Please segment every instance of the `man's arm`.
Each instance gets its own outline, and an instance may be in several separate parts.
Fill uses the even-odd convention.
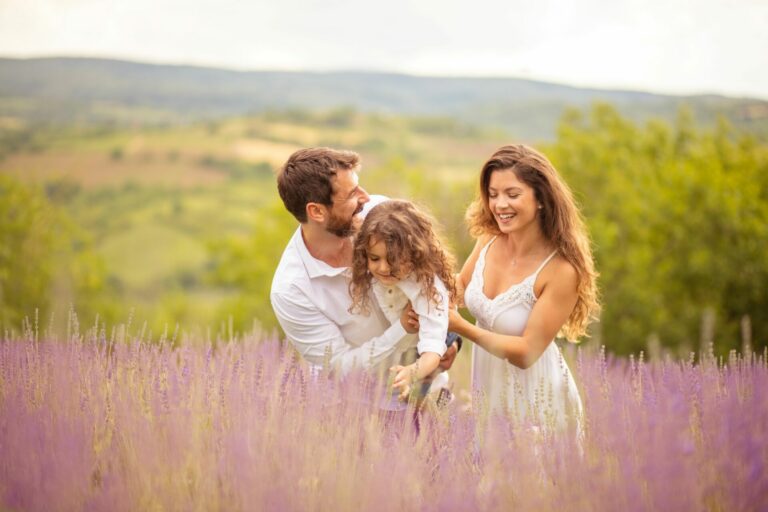
[[[398,344],[407,333],[401,322],[395,322],[381,335],[373,338],[354,348],[346,342],[338,326],[320,311],[302,293],[271,293],[272,307],[286,336],[301,355],[310,363],[319,366],[324,364],[326,354],[330,352],[330,366],[342,376],[348,373],[354,368],[362,368],[368,370],[376,366],[399,349]]]

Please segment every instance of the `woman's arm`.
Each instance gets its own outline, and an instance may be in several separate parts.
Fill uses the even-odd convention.
[[[473,341],[490,353],[524,369],[535,363],[567,320],[577,301],[578,276],[575,270],[568,262],[559,259],[554,261],[543,270],[540,279],[544,278],[544,283],[530,316],[522,336],[512,336],[495,333],[472,324],[459,315],[458,311],[452,310],[449,317],[449,329]]]

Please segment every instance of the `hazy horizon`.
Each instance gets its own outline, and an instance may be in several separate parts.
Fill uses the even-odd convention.
[[[95,0],[43,0],[33,3],[22,0],[1,0],[0,5],[0,54],[15,58],[64,56],[113,59],[172,65],[189,65],[246,71],[364,71],[426,76],[465,77],[510,77],[597,89],[616,89],[678,95],[713,94],[768,99],[768,66],[761,65],[768,50],[768,2],[751,0],[733,4],[718,0],[673,0],[663,1],[544,0],[536,4],[483,0],[468,8],[455,1],[423,0],[419,2],[400,0],[387,4],[342,0],[285,0],[279,3],[220,4],[211,0],[199,0],[191,4],[177,0],[168,0],[158,4],[145,0],[123,3],[106,3]]]
[[[579,89],[602,91],[621,91],[643,93],[666,96],[720,96],[734,98],[748,98],[768,101],[768,94],[761,95],[751,94],[732,94],[725,92],[703,90],[687,92],[651,90],[647,89],[627,87],[615,87],[585,84],[569,83],[564,81],[548,80],[532,77],[512,75],[468,74],[463,75],[457,74],[420,73],[381,69],[296,69],[252,68],[189,62],[176,62],[109,55],[64,54],[56,55],[18,55],[0,54],[0,58],[18,60],[53,59],[89,59],[144,64],[154,66],[187,67],[244,73],[256,72],[315,73],[320,74],[353,73],[409,76],[425,78],[486,79],[513,79],[550,84]]]

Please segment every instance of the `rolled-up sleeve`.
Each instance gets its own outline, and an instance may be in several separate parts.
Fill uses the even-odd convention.
[[[348,343],[337,325],[325,315],[295,286],[271,294],[271,303],[279,323],[288,339],[299,353],[310,363],[316,366],[330,365],[332,369],[343,375],[355,368],[369,370],[379,364],[399,349],[398,344],[407,334],[400,322],[393,323],[384,333],[355,347]]]
[[[431,303],[422,293],[412,294],[410,299],[414,310],[419,316],[419,340],[417,346],[418,353],[433,352],[443,356],[447,349],[445,341],[448,330],[448,312],[449,296],[444,284],[439,279],[435,278],[435,286],[441,298],[441,302],[439,306]]]

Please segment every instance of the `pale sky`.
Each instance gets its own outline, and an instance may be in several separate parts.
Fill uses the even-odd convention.
[[[422,75],[475,76],[511,76],[602,88],[622,88],[675,94],[714,93],[768,98],[768,0],[462,0],[355,0],[244,0],[240,2],[209,0],[0,0],[0,56],[86,56],[111,57],[160,63],[191,64],[247,70],[359,70],[399,72]]]

